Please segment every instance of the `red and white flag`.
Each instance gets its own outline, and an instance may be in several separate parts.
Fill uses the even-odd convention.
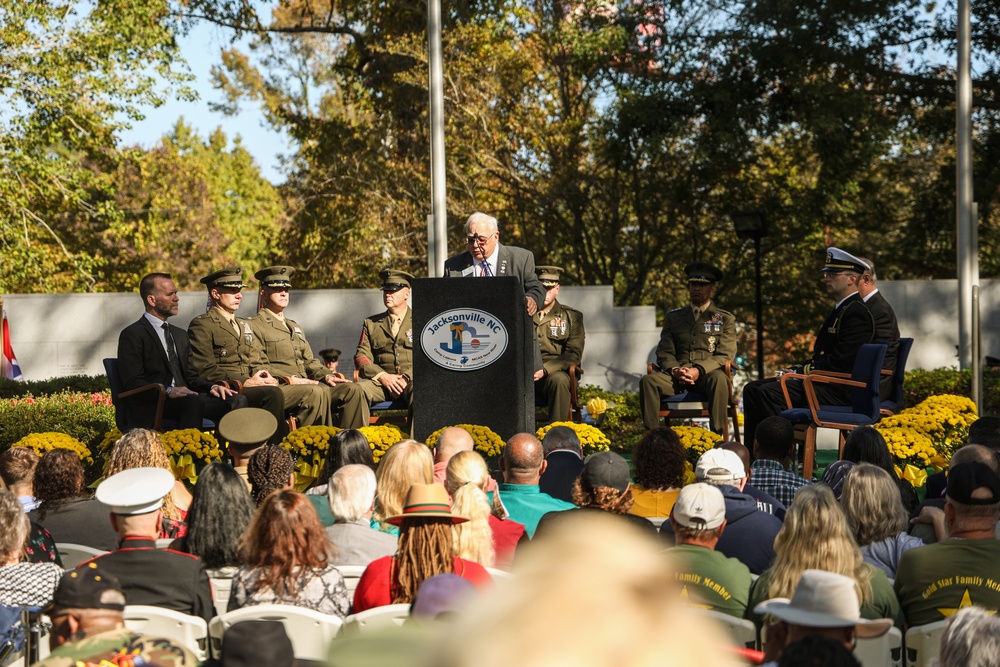
[[[0,376],[6,379],[19,380],[24,380],[23,375],[15,356],[11,345],[9,324],[7,319],[6,310],[2,311],[2,354],[0,354]]]

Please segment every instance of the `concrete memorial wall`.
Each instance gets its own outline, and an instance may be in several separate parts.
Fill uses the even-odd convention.
[[[37,380],[72,374],[103,375],[102,358],[116,355],[118,332],[143,314],[139,294],[5,295],[4,304],[10,324],[12,345],[26,379]],[[595,384],[612,391],[635,390],[647,362],[652,360],[659,334],[653,306],[615,307],[610,286],[584,287],[563,286],[559,301],[583,312],[587,338],[583,361],[584,383]],[[956,279],[931,281],[882,281],[880,288],[897,313],[901,335],[916,338],[908,368],[957,367],[958,316]],[[353,359],[364,316],[384,310],[378,290],[293,290],[288,315],[304,327],[314,351],[335,346],[343,351],[340,370],[349,376],[353,369]],[[1000,357],[1000,280],[981,281],[982,354]],[[183,292],[178,316],[170,322],[185,328],[192,318],[205,309],[205,292]],[[256,312],[256,292],[246,290],[239,315],[245,317]]]

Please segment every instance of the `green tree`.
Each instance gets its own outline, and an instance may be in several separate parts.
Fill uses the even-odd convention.
[[[140,106],[161,103],[166,89],[189,97],[185,84],[189,77],[172,68],[178,60],[167,0],[98,0],[92,2],[0,0],[0,105],[6,110],[0,117],[0,238],[6,266],[0,277],[0,291],[30,291],[94,289],[100,262],[94,254],[94,232],[121,218],[111,200],[111,180],[106,176],[115,163],[115,132],[126,123],[140,117]]]
[[[230,149],[222,129],[216,129],[205,142],[181,119],[152,151],[133,149],[121,160],[113,176],[117,207],[122,213],[122,219],[101,232],[101,289],[126,291],[136,289],[142,276],[151,271],[172,271],[180,289],[199,288],[199,278],[222,265],[238,264],[252,272],[271,260],[281,234],[283,205],[277,190],[261,176],[258,168],[238,139]]]

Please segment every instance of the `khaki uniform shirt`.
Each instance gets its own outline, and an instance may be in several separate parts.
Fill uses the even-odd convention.
[[[413,345],[412,312],[408,306],[397,334],[392,337],[389,311],[365,319],[361,336],[354,359],[362,377],[371,379],[382,372],[409,376],[412,380],[413,364]]]
[[[288,318],[280,319],[267,309],[261,309],[258,313],[248,319],[249,324],[258,343],[263,349],[272,373],[278,377],[295,376],[316,380],[320,380],[331,373],[314,355],[301,327],[294,321]]]
[[[239,336],[218,308],[213,307],[209,311],[194,318],[189,326],[188,332],[194,367],[199,376],[212,382],[218,382],[232,379],[244,382],[261,369],[270,370],[266,358],[262,356],[262,349],[256,340],[248,320],[240,318],[235,319],[241,330]]]
[[[550,375],[559,371],[568,371],[571,365],[580,366],[585,342],[585,333],[583,321],[583,314],[579,311],[561,304],[556,299],[546,314],[536,313],[534,321],[544,369]]]

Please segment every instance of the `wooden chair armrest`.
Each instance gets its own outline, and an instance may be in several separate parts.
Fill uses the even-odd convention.
[[[881,375],[886,376],[893,376],[895,372],[894,370],[881,369]]]
[[[815,424],[820,425],[826,423],[818,417],[819,405],[814,386],[815,383],[826,384],[835,384],[844,386],[861,387],[868,386],[863,382],[827,376],[809,374],[803,381],[805,393],[810,410],[812,419]]]
[[[293,376],[277,376],[279,384],[286,385],[293,385]]]
[[[142,394],[146,392],[159,392],[159,400],[164,400],[166,396],[166,390],[164,385],[157,383],[151,383],[137,388],[121,392],[118,395],[119,398],[125,398]]]
[[[657,364],[653,363],[648,363],[647,366],[647,375],[652,374],[655,372],[659,372],[660,370]]]
[[[140,387],[122,392],[117,395],[119,399],[125,398],[149,392],[156,392],[156,407],[153,424],[153,429],[159,431],[161,423],[167,396],[165,386],[157,383],[152,383]]]
[[[223,385],[226,386],[233,391],[239,394],[243,394],[243,384],[240,380],[231,379],[222,382]]]
[[[358,382],[360,377],[360,371],[356,368],[353,373],[353,380],[354,382]]]
[[[795,406],[792,403],[790,395],[786,384],[788,379],[798,379],[800,380],[806,377],[804,374],[796,373],[784,373],[778,380],[786,405],[786,409],[791,409]]]
[[[811,370],[809,374],[811,375],[826,376],[831,377],[850,378],[852,374],[848,373],[835,371],[825,370]]]

